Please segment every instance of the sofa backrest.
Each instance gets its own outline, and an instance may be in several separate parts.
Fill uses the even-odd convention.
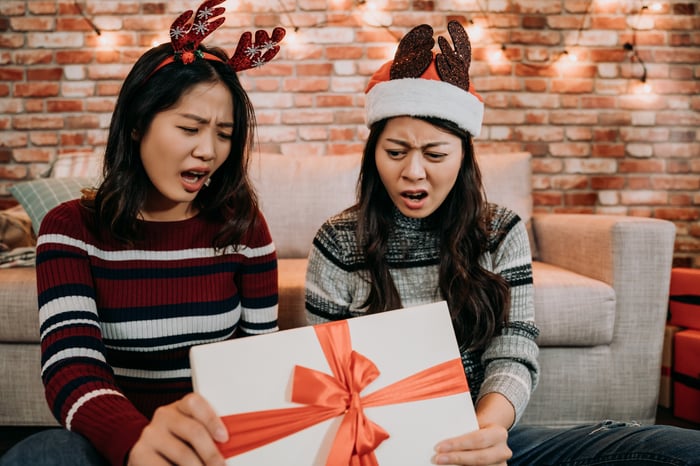
[[[253,155],[249,174],[259,196],[261,207],[267,221],[280,258],[303,258],[307,257],[313,238],[321,224],[329,217],[352,205],[355,201],[356,184],[361,160],[361,154],[337,156],[289,156],[262,153]],[[482,154],[477,156],[488,200],[511,208],[529,224],[532,213],[530,153],[525,152],[500,154]]]
[[[250,176],[258,194],[261,209],[266,219],[280,258],[303,258],[307,257],[313,239],[318,229],[326,219],[353,204],[355,200],[355,188],[359,172],[361,157],[356,155],[336,156],[287,156],[276,154],[253,154],[250,165]]]

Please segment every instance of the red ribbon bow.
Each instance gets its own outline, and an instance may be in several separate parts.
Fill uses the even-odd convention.
[[[371,360],[352,350],[349,328],[346,320],[313,326],[317,337],[334,376],[301,366],[295,366],[291,401],[307,405],[301,407],[287,408],[228,415],[221,418],[229,431],[229,440],[218,446],[225,459],[270,443],[337,416],[343,415],[325,466],[378,466],[374,451],[380,443],[389,437],[388,433],[365,416],[363,408],[416,401],[468,392],[468,386],[461,360],[457,358],[428,368],[365,396],[361,396],[361,391],[379,376],[379,371]]]

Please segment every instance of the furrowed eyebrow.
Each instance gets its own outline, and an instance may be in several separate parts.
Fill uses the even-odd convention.
[[[421,147],[421,150],[424,150],[432,148],[443,145],[449,144],[448,142],[444,141],[436,141],[438,142],[428,143]],[[409,148],[413,147],[410,144],[405,141],[396,139],[388,138],[387,137],[387,141],[394,143],[403,147]]]
[[[193,120],[198,123],[201,124],[208,124],[209,120],[197,115],[193,114],[186,113],[180,115],[184,117]],[[217,127],[224,128],[233,128],[233,125],[234,126],[232,122],[223,122],[217,124]]]

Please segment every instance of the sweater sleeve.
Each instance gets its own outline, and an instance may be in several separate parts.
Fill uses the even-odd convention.
[[[258,219],[258,227],[249,237],[243,253],[245,257],[241,269],[238,287],[241,299],[242,313],[240,324],[241,330],[247,334],[259,334],[277,331],[278,303],[278,278],[277,257],[274,245],[266,222],[261,212]]]
[[[345,259],[343,244],[339,237],[339,233],[334,227],[332,221],[327,221],[318,231],[313,241],[309,255],[306,277],[305,293],[307,322],[311,325],[352,317],[351,307],[356,299],[353,284],[356,279],[357,273]]]
[[[76,200],[59,206],[47,214],[42,222],[38,237],[36,266],[41,345],[41,374],[49,407],[61,425],[86,437],[111,464],[121,466],[148,421],[124,395],[115,383],[113,370],[108,364],[97,309],[93,275],[84,238],[84,223]]]
[[[510,285],[510,306],[507,322],[501,334],[494,338],[483,353],[483,361],[485,368],[485,377],[478,398],[495,391],[505,396],[514,407],[516,416],[514,426],[523,414],[532,392],[536,386],[539,372],[538,358],[538,347],[535,340],[539,333],[534,323],[534,298],[531,256],[528,238],[525,226],[519,217],[510,211],[502,210],[496,228],[497,238],[492,247],[491,253],[493,272],[502,275]]]

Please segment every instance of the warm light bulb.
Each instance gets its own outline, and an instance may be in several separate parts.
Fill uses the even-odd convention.
[[[478,24],[470,24],[467,29],[470,40],[477,42],[482,38],[484,34],[484,30],[482,26]]]
[[[502,61],[505,57],[505,56],[502,49],[498,48],[499,49],[494,49],[489,52],[488,56],[490,61]]]
[[[114,38],[112,34],[107,33],[103,33],[97,37],[97,41],[99,49],[106,49],[113,48],[114,44]]]
[[[300,33],[294,29],[290,29],[286,31],[285,36],[283,40],[285,48],[287,47],[291,50],[296,50],[300,48],[302,40],[301,41]]]

